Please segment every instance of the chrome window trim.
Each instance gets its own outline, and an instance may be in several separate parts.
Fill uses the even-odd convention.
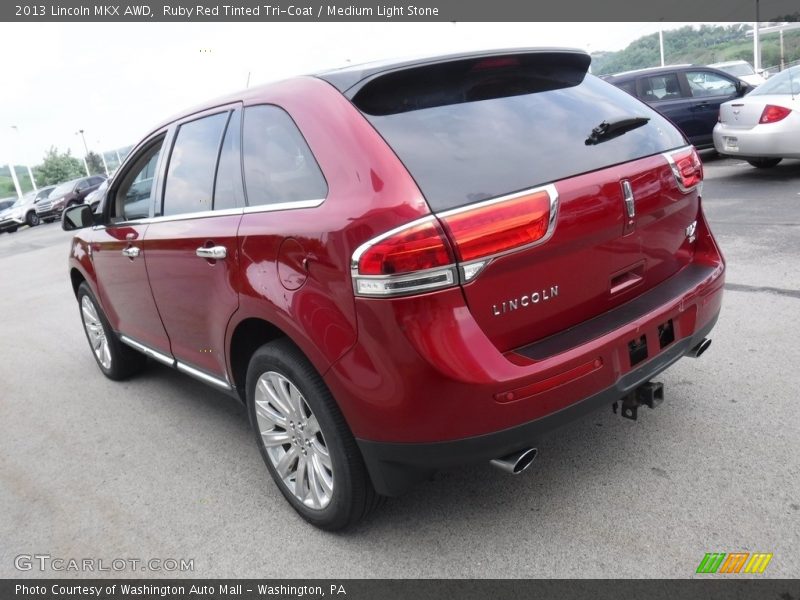
[[[120,341],[156,360],[171,367],[175,367],[175,359],[172,357],[155,350],[150,347],[138,342],[123,334],[124,335],[120,335]]]
[[[122,226],[198,219],[219,216],[228,216],[302,209],[315,208],[323,204],[325,199],[308,200],[287,202],[272,204],[242,207],[220,210],[212,210],[164,216],[158,216],[111,223],[107,226]],[[97,228],[105,228],[107,225],[101,225]]]

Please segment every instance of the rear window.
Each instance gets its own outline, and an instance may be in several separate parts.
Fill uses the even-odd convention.
[[[673,149],[686,144],[682,134],[662,116],[623,91],[585,72],[585,64],[572,63],[557,54],[483,58],[430,65],[383,75],[363,86],[352,100],[394,150],[418,184],[433,210],[443,211]],[[599,124],[632,117],[649,117],[648,124],[593,146],[585,140]]]

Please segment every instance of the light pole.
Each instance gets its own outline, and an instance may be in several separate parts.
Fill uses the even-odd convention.
[[[83,160],[87,176],[91,176],[88,165],[87,158],[89,153],[84,134],[84,130],[80,129],[76,134],[77,136],[79,133],[83,141],[85,152]]]
[[[105,152],[101,151],[100,154],[106,176],[107,177],[109,176],[109,172],[105,156]],[[96,140],[96,146],[98,147],[102,147],[102,146],[100,139]]]
[[[32,171],[28,163],[26,161],[26,166],[31,183],[34,191],[38,191]],[[20,134],[18,126],[14,125],[9,126],[16,132],[18,143],[20,138]]]

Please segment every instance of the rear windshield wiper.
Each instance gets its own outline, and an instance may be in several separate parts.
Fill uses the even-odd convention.
[[[594,145],[614,138],[648,123],[650,119],[646,117],[631,117],[610,122],[604,121],[594,128],[589,136],[585,141],[585,145]]]

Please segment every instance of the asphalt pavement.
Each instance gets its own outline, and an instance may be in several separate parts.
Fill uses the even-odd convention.
[[[66,269],[70,235],[51,223],[0,237],[0,577],[84,576],[307,577],[691,577],[706,552],[768,552],[774,555],[763,577],[800,577],[800,200],[800,161],[786,161],[772,170],[757,170],[742,162],[705,155],[704,208],[728,262],[727,291],[711,348],[699,360],[683,359],[658,378],[665,384],[666,400],[657,410],[642,409],[637,423],[613,414],[610,407],[550,435],[541,445],[534,466],[517,478],[483,465],[443,472],[401,498],[392,499],[354,530],[334,535],[316,530],[296,516],[270,480],[251,433],[244,408],[211,388],[155,363],[135,379],[119,384],[102,377],[88,349]],[[14,566],[16,556],[37,554],[66,559],[176,559],[192,560],[194,569],[183,573],[134,569],[97,573],[21,571]]]

